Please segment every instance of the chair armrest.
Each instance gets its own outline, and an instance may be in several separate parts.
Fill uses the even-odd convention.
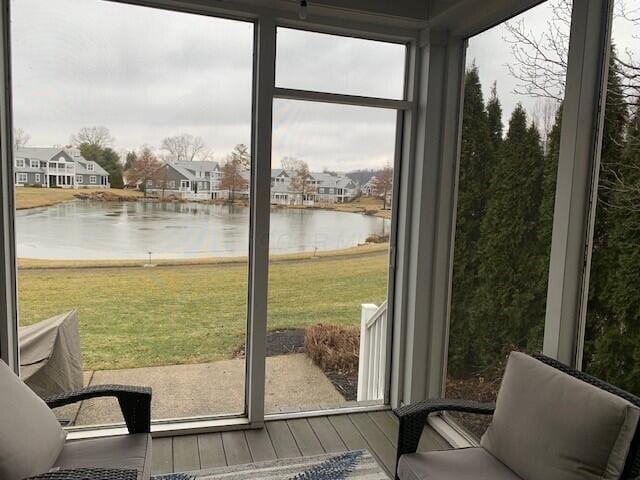
[[[404,406],[394,410],[394,414],[399,418],[399,426],[397,456],[398,461],[403,454],[416,452],[428,415],[432,413],[443,411],[452,411],[490,415],[494,413],[495,407],[495,403],[484,403],[466,400],[448,399],[432,399],[417,403]]]
[[[122,385],[98,385],[84,388],[76,391],[55,395],[44,399],[46,403],[50,408],[54,408],[97,397],[116,397],[128,429],[130,433],[150,433],[151,409],[151,401],[152,393],[151,388],[145,387]]]

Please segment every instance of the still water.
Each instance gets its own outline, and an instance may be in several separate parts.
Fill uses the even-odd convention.
[[[249,242],[249,209],[237,206],[143,202],[118,203],[74,201],[47,207],[18,211],[16,219],[17,253],[19,258],[54,259],[138,259],[157,258],[229,257],[247,255]],[[270,252],[275,253],[309,252],[347,248],[362,243],[372,234],[384,235],[389,233],[390,224],[388,220],[370,216],[326,210],[271,209]]]

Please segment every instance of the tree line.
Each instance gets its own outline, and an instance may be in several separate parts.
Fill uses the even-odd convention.
[[[483,377],[496,379],[507,353],[512,350],[540,351],[543,342],[547,284],[563,104],[559,103],[552,124],[542,132],[538,124],[519,103],[511,114],[505,133],[502,123],[502,108],[494,85],[488,102],[484,100],[477,66],[466,71],[463,112],[457,219],[455,237],[448,373],[453,378]],[[613,50],[609,71],[596,219],[590,280],[584,366],[587,371],[635,393],[640,393],[640,184],[640,105],[626,92],[624,80]]]

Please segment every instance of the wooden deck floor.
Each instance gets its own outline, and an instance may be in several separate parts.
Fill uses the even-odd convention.
[[[264,429],[157,438],[153,439],[153,457],[152,468],[153,474],[180,472],[284,458],[289,458],[352,450],[365,449],[372,453],[390,476],[394,470],[398,423],[392,413],[387,411],[365,413],[346,414],[288,420],[268,421]],[[426,427],[419,447],[419,451],[451,448],[446,441],[430,428]]]

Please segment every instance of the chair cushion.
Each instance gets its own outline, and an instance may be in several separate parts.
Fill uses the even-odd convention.
[[[33,391],[22,382],[4,362],[0,361],[0,480],[18,480],[31,476],[47,472],[54,463],[63,447],[66,435],[52,411],[48,407]]]
[[[398,466],[398,476],[400,480],[522,480],[485,450],[481,448],[465,448],[462,449],[406,454],[401,457]]]
[[[498,397],[492,423],[481,440],[481,445],[524,480],[616,480],[620,478],[632,439],[638,423],[639,409],[626,400],[573,377],[523,353],[513,352],[509,358]]]
[[[151,435],[146,433],[141,433],[109,437],[70,441],[66,443],[55,463],[55,467],[61,469],[90,468],[109,468],[138,470],[138,480],[146,480],[150,478],[151,449]]]

